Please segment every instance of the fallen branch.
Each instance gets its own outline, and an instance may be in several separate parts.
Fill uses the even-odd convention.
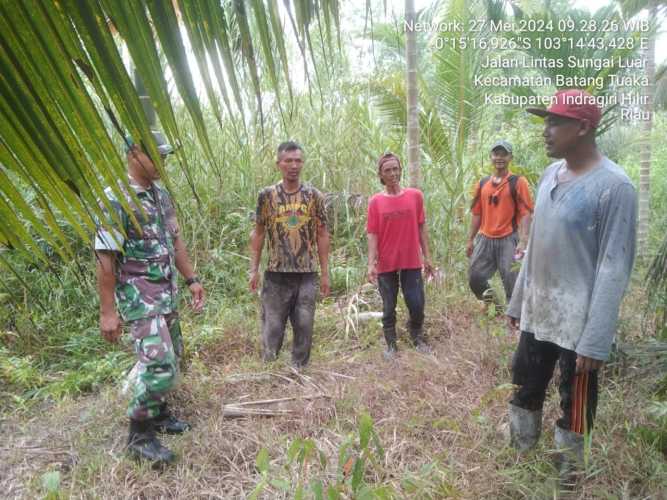
[[[256,408],[243,408],[232,406],[223,405],[222,414],[224,418],[235,418],[249,416],[278,416],[292,413],[292,410],[272,410]]]
[[[356,377],[342,374],[332,371],[328,371],[322,370],[316,369],[318,370],[312,370],[312,371],[335,377],[338,377],[351,380],[356,380]]]
[[[314,382],[312,378],[302,373],[298,370],[292,367],[290,369],[297,379],[304,387],[308,384],[315,388],[316,391],[321,394],[325,394],[327,392],[320,386]]]
[[[225,383],[234,383],[252,381],[258,381],[269,380],[273,378],[279,378],[291,383],[293,382],[290,378],[276,373],[270,372],[264,372],[260,373],[245,373],[233,374],[225,377]]]
[[[282,402],[298,400],[308,400],[322,398],[330,398],[330,396],[325,394],[318,394],[314,395],[309,395],[290,397],[263,400],[243,402],[233,403],[228,406],[236,407],[251,406],[261,404],[272,404]]]

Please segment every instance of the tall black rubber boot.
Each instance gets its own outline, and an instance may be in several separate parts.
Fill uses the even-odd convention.
[[[396,355],[397,351],[397,344],[396,340],[397,336],[395,326],[390,328],[383,328],[384,336],[386,341],[387,347],[384,353],[384,357],[389,360],[393,359]]]
[[[170,411],[166,403],[161,406],[160,415],[153,420],[153,426],[156,432],[170,434],[181,434],[191,429],[191,425],[188,423],[180,420],[173,415]]]
[[[127,451],[130,456],[138,460],[144,460],[152,462],[153,466],[158,467],[170,464],[176,459],[175,455],[167,448],[162,445],[155,435],[151,420],[139,421],[130,419],[129,433],[127,447]]]
[[[423,332],[423,328],[415,328],[408,322],[406,326],[410,334],[413,344],[417,351],[423,354],[430,354],[432,351],[430,347],[426,341]]]

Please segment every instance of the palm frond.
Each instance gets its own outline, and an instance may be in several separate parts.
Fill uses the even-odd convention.
[[[250,75],[260,108],[262,91],[257,68],[267,68],[272,89],[280,96],[279,67],[289,81],[287,52],[276,0],[252,0],[255,26],[249,26],[244,1],[214,2],[207,0],[157,0],[118,2],[111,0],[28,0],[16,3],[0,2],[0,145],[0,209],[4,215],[0,241],[44,259],[34,241],[36,233],[65,258],[69,255],[69,241],[56,221],[66,221],[80,238],[89,238],[103,207],[110,208],[103,189],[108,185],[122,201],[121,190],[127,187],[126,167],[116,148],[126,133],[144,144],[152,158],[159,158],[144,110],[118,46],[124,44],[145,86],[162,127],[174,145],[182,142],[161,60],[165,57],[177,91],[191,118],[197,137],[209,162],[217,162],[210,145],[201,103],[197,94],[187,47],[191,46],[211,106],[220,124],[224,107],[231,116],[233,100],[239,110],[246,108],[239,78],[243,67]],[[293,27],[307,41],[312,23],[320,18],[319,31],[331,50],[333,33],[340,26],[338,1],[284,0],[287,7],[299,13]],[[231,41],[239,34],[244,66],[235,65],[236,50]],[[177,152],[185,173],[192,170],[182,150]],[[309,42],[300,46],[305,56],[313,45]],[[253,47],[262,47],[261,57]],[[239,115],[245,125],[245,112]]]

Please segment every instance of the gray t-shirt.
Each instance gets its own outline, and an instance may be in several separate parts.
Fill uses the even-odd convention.
[[[585,356],[600,360],[608,358],[615,332],[620,303],[629,279],[634,259],[637,205],[636,192],[628,177],[618,165],[604,157],[600,164],[589,171],[564,183],[557,183],[557,173],[564,160],[553,163],[546,170],[539,183],[527,252],[523,262],[507,312],[510,317],[520,318],[520,330],[534,333],[537,340],[548,341]]]

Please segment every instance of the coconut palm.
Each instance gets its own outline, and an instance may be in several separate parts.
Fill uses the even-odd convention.
[[[647,250],[649,217],[651,154],[651,139],[656,87],[655,52],[655,40],[657,29],[656,23],[659,18],[659,14],[664,12],[667,7],[667,2],[658,0],[622,0],[620,4],[627,17],[631,17],[643,10],[648,9],[649,19],[653,25],[648,37],[648,46],[645,52],[646,65],[645,70],[648,81],[646,88],[646,101],[643,106],[646,119],[642,121],[642,133],[640,157],[639,204],[639,216],[637,240],[638,253],[640,257],[646,256]]]
[[[72,255],[69,241],[57,220],[62,218],[79,237],[87,239],[94,229],[94,217],[100,210],[97,199],[108,205],[102,191],[108,184],[118,195],[125,181],[125,167],[116,147],[127,134],[143,142],[152,158],[158,158],[148,121],[118,47],[124,45],[140,75],[162,128],[173,144],[180,144],[180,132],[164,72],[170,73],[181,100],[192,121],[198,139],[210,162],[215,162],[188,58],[188,44],[194,54],[210,106],[219,119],[224,111],[245,123],[254,108],[261,123],[263,102],[259,76],[265,75],[271,83],[272,101],[281,106],[291,95],[285,32],[292,32],[303,55],[312,52],[311,30],[318,30],[325,50],[332,50],[334,34],[339,28],[338,0],[285,0],[281,7],[276,0],[154,0],[136,1],[96,0],[28,0],[19,2],[0,2],[0,220],[0,243],[30,253],[47,262],[35,239],[44,239],[65,259]],[[255,104],[250,106],[244,90],[244,81],[250,81]],[[177,152],[182,167],[189,169],[183,150]],[[160,61],[165,58],[168,69]]]
[[[455,240],[447,237],[456,227],[460,228],[457,209],[467,194],[474,174],[467,166],[470,142],[477,141],[484,109],[483,102],[484,89],[472,85],[474,75],[479,72],[483,52],[475,49],[472,42],[465,47],[459,44],[443,44],[442,40],[447,34],[434,31],[429,33],[419,32],[417,43],[427,46],[418,63],[419,115],[418,115],[424,164],[423,177],[435,176],[447,192],[447,196],[429,201],[437,205],[438,225],[448,245]],[[405,80],[399,70],[393,73],[382,72],[371,84],[375,106],[389,131],[398,138],[404,138],[409,123],[405,105],[407,90]],[[488,33],[468,31],[471,19],[479,19],[482,12],[482,2],[454,0],[446,2],[436,2],[428,9],[420,14],[420,21],[440,26],[449,21],[458,21],[467,29],[459,35],[469,40],[486,37]],[[390,47],[389,52],[392,58],[398,54]],[[455,254],[446,249],[445,259]],[[404,42],[399,37],[399,44]]]
[[[407,76],[406,80],[407,100],[407,154],[410,187],[419,187],[419,161],[420,157],[419,136],[419,119],[418,98],[417,75],[417,60],[416,39],[414,25],[417,19],[414,4],[414,0],[406,0],[405,5],[406,37],[406,59],[407,65],[406,70]]]

